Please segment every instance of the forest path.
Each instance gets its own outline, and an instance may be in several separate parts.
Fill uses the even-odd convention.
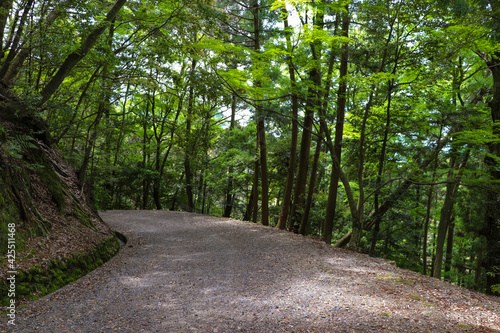
[[[128,243],[113,259],[74,283],[29,304],[16,313],[16,327],[8,326],[14,332],[284,332],[488,332],[500,329],[500,299],[470,291],[393,266],[382,259],[377,259],[348,251],[330,248],[319,242],[290,233],[254,224],[187,213],[159,211],[111,211],[100,214],[108,224],[128,237]]]

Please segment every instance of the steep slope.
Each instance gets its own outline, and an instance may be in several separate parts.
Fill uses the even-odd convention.
[[[0,251],[2,258],[0,265],[0,292],[2,305],[7,304],[12,297],[7,298],[7,277],[16,272],[16,301],[34,294],[40,295],[51,291],[85,274],[116,253],[119,244],[111,229],[99,218],[86,194],[85,187],[79,182],[75,172],[64,160],[53,143],[44,120],[28,109],[26,105],[3,90],[0,90]]]

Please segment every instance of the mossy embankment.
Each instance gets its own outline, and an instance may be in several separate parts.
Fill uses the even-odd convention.
[[[114,236],[96,246],[87,253],[79,253],[69,258],[61,258],[47,261],[41,264],[36,265],[27,271],[17,271],[15,279],[15,299],[17,303],[23,301],[40,297],[52,292],[76,280],[90,272],[104,263],[114,256],[118,251],[120,246],[117,238]],[[2,295],[0,302],[0,306],[7,306],[12,299],[9,295],[10,284],[8,279],[4,279],[0,284],[0,295]]]
[[[15,299],[20,300],[43,295],[79,278],[111,258],[119,250],[119,242],[113,232],[100,218],[94,208],[85,186],[78,178],[74,169],[65,162],[51,138],[44,120],[28,110],[21,102],[0,95],[0,155],[0,296],[0,305],[5,305],[13,298],[5,292],[10,290],[7,278],[13,271],[17,272],[15,282]]]

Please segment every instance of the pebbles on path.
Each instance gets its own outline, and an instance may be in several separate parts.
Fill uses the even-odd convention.
[[[500,299],[470,291],[396,267],[383,260],[344,250],[334,249],[314,240],[283,231],[249,223],[188,213],[160,211],[109,211],[100,213],[102,217],[112,228],[128,236],[128,242],[116,257],[74,283],[27,305],[16,313],[16,326],[7,326],[3,317],[0,330],[10,332],[303,332],[493,332],[500,329]]]

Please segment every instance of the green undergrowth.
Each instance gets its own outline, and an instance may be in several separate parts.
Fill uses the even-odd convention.
[[[70,258],[59,260],[51,260],[45,268],[38,265],[26,272],[18,271],[15,282],[16,288],[15,298],[17,303],[20,300],[35,299],[50,293],[76,280],[90,272],[110,259],[118,252],[120,245],[117,237],[114,236],[96,245],[92,250],[85,254],[79,253]],[[0,282],[0,304],[4,306],[8,305],[10,301],[8,294],[8,285],[6,280]]]

